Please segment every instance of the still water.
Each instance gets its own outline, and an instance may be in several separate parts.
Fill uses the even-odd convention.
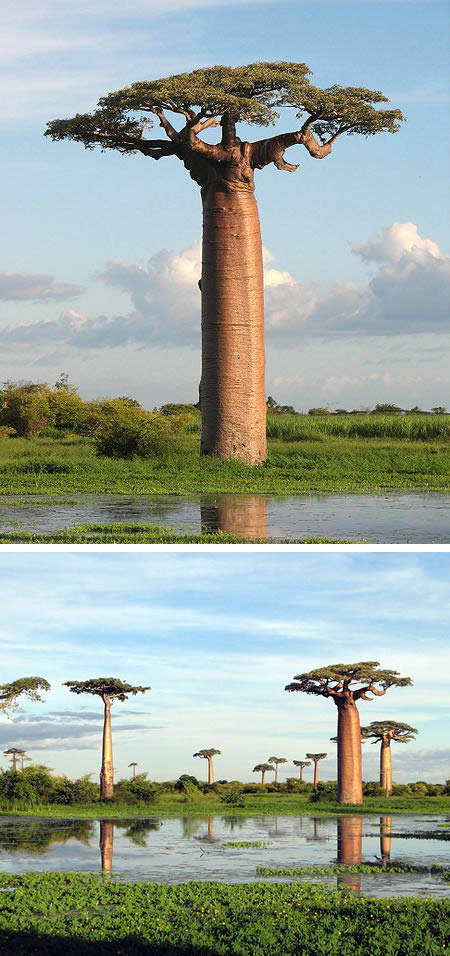
[[[381,543],[450,543],[450,500],[448,494],[391,492],[377,495],[322,494],[290,496],[243,495],[235,494],[179,496],[169,495],[87,495],[59,496],[55,501],[42,496],[0,496],[0,529],[6,532],[20,530],[49,533],[83,523],[110,524],[114,522],[159,524],[174,528],[198,532],[201,528],[231,532],[247,538],[269,538],[275,541],[313,537]]]
[[[305,816],[264,816],[247,818],[238,816],[191,816],[131,818],[117,821],[83,820],[49,820],[0,816],[0,872],[36,872],[65,870],[113,873],[123,879],[175,883],[191,880],[253,883],[262,879],[256,872],[256,866],[287,867],[336,863],[350,864],[371,862],[450,865],[450,843],[439,839],[396,838],[395,834],[429,831],[447,832],[438,825],[446,821],[445,817],[402,816],[386,817],[343,816],[336,818]],[[346,873],[324,876],[301,876],[302,880],[319,880],[333,886],[345,886],[353,891],[377,896],[430,895],[436,898],[450,897],[450,883],[441,881],[438,875],[406,873],[378,872],[374,874]],[[243,842],[264,842],[265,846],[245,848],[226,848],[223,844]]]

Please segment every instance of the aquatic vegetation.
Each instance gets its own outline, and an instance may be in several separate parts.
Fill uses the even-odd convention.
[[[0,939],[5,951],[20,956],[30,953],[97,955],[125,952],[129,956],[151,952],[168,954],[199,953],[256,956],[278,953],[307,956],[352,956],[356,953],[370,952],[371,956],[415,956],[419,953],[435,956],[442,953],[449,935],[450,907],[448,901],[416,898],[381,899],[359,896],[313,884],[258,883],[254,885],[193,882],[177,885],[126,883],[85,874],[49,873],[18,876],[7,874],[0,875]]]
[[[446,880],[450,878],[450,868],[438,864],[424,865],[416,865],[407,863],[374,861],[369,863],[314,865],[307,865],[283,868],[256,866],[256,874],[265,877],[293,877],[311,875],[315,876],[332,875],[342,873],[354,873],[375,874],[398,873],[437,874],[442,875]]]
[[[272,841],[238,841],[234,842],[228,842],[220,845],[216,848],[223,850],[232,849],[260,848],[266,846],[271,845]]]

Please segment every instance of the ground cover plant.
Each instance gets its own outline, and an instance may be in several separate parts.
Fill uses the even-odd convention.
[[[81,493],[152,494],[239,493],[268,494],[294,494],[306,492],[374,492],[391,489],[446,491],[450,489],[450,447],[448,439],[431,439],[427,441],[414,441],[408,438],[357,438],[315,437],[294,441],[275,439],[269,441],[268,457],[265,464],[252,467],[241,461],[221,461],[213,457],[199,458],[199,434],[191,433],[184,436],[179,449],[169,459],[147,458],[109,458],[97,455],[92,437],[67,434],[61,438],[49,436],[0,440],[0,488],[3,495],[77,495]]]
[[[246,538],[230,532],[218,531],[208,531],[196,533],[189,530],[185,531],[183,527],[171,528],[153,524],[141,524],[114,523],[110,525],[84,524],[75,526],[69,529],[65,528],[51,533],[27,531],[18,527],[13,531],[0,531],[0,543],[53,544],[80,544],[84,543],[99,544],[117,544],[126,543],[143,544],[150,543],[173,544],[225,544],[229,543],[240,544],[271,544],[271,538]],[[351,540],[318,538],[309,536],[298,541],[294,539],[287,539],[280,543],[319,544],[355,543]]]
[[[158,954],[238,954],[242,956],[266,956],[270,953],[341,956],[352,956],[356,953],[369,952],[375,956],[417,956],[418,952],[436,956],[444,950],[450,927],[450,906],[446,900],[400,899],[372,899],[314,885],[260,883],[248,885],[194,882],[173,886],[159,884],[123,883],[86,874],[53,873],[52,874],[0,875],[0,939],[5,949],[21,956],[32,953],[125,954],[153,953]]]

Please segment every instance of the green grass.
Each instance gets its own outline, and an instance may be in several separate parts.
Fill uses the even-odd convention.
[[[222,461],[212,458],[200,458],[198,435],[185,436],[183,449],[168,462],[158,463],[149,459],[108,459],[96,457],[91,439],[72,436],[63,438],[7,439],[0,443],[0,486],[4,495],[50,495],[90,493],[143,494],[244,493],[264,494],[292,494],[304,492],[371,492],[393,489],[449,491],[450,447],[448,440],[413,441],[407,438],[347,438],[316,436],[311,439],[292,441],[274,439],[269,442],[269,454],[266,464],[253,467],[239,461]]]
[[[306,814],[316,816],[322,815],[363,814],[450,814],[450,796],[417,796],[365,797],[363,805],[340,804],[332,800],[316,802],[307,795],[279,793],[248,793],[243,795],[244,806],[228,806],[221,801],[218,794],[211,792],[186,798],[182,794],[168,793],[159,794],[153,802],[143,805],[128,805],[101,803],[70,805],[52,804],[35,806],[2,802],[0,806],[0,814],[57,818],[117,818],[138,815],[181,815],[256,816],[263,814]]]
[[[256,874],[263,877],[279,877],[320,876],[333,875],[343,873],[362,873],[367,875],[393,873],[399,874],[404,873],[429,874],[443,876],[446,880],[450,875],[450,868],[438,864],[422,865],[394,862],[380,862],[352,864],[307,865],[294,867],[281,868],[260,866],[256,866]]]
[[[55,544],[78,544],[82,543],[99,544],[141,543],[184,544],[246,544],[271,544],[271,538],[254,538],[248,539],[232,533],[222,531],[194,533],[189,529],[165,527],[153,524],[142,524],[112,523],[108,525],[90,524],[83,524],[49,533],[27,531],[20,527],[20,522],[9,522],[17,526],[17,530],[8,532],[0,531],[0,543]],[[322,544],[356,543],[350,540],[317,538],[309,536],[300,540],[288,539],[277,543]]]
[[[316,438],[323,439],[330,436],[345,438],[389,438],[401,440],[426,441],[435,440],[450,440],[450,415],[351,415],[331,415],[317,416],[279,414],[267,416],[267,435],[271,438],[277,438],[287,441],[302,441]]]
[[[153,954],[210,956],[232,954],[240,956],[322,956],[354,956],[365,953],[375,956],[437,956],[444,951],[450,928],[450,907],[448,901],[416,898],[394,899],[373,899],[314,885],[259,883],[254,885],[193,882],[176,886],[108,881],[92,875],[65,873],[0,875],[0,939],[6,952],[21,956],[32,953],[86,956]]]

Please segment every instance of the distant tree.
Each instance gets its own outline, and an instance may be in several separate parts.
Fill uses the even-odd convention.
[[[132,771],[132,779],[135,779],[136,777],[136,766],[138,765],[137,762],[132,762],[127,766],[133,768]]]
[[[309,766],[311,765],[311,761],[308,761],[294,760],[293,763],[295,766],[299,767],[299,778],[302,782],[303,778],[303,771],[304,767]]]
[[[374,698],[368,695],[383,696],[390,687],[410,686],[412,682],[410,678],[401,678],[397,672],[389,669],[379,670],[379,662],[361,662],[353,664],[336,664],[294,676],[294,682],[284,688],[289,692],[303,692],[332,699],[338,710],[338,801],[342,803],[362,803],[361,737],[359,715],[357,705],[359,700],[370,701]]]
[[[443,406],[436,406],[431,409],[432,414],[445,414],[447,409]]]
[[[324,407],[313,407],[315,408],[310,408],[308,411],[308,415],[313,416],[327,416],[331,414],[329,409]]]
[[[403,412],[403,409],[399,407],[394,404],[386,403],[380,403],[375,406],[371,414],[398,414]]]
[[[1,394],[0,407],[0,426],[6,426],[14,428],[18,437],[29,437],[41,434],[49,422],[50,414],[50,408],[49,401],[51,394],[49,387],[44,383],[20,382],[16,383],[9,381],[4,384]]]
[[[116,400],[121,402],[129,407],[141,408],[142,407],[140,403],[135,399],[132,398],[128,396],[121,396],[116,399]]]
[[[50,690],[50,684],[44,679],[40,677],[24,677],[11,682],[0,685],[0,711],[12,711],[17,709],[19,705],[19,698],[23,696],[35,701],[43,701],[43,698],[38,691],[46,691]]]
[[[22,770],[23,768],[23,757],[26,751],[13,747],[5,751],[3,755],[11,756],[11,766],[14,772],[18,771],[17,770],[17,763],[21,756],[22,758]]]
[[[381,742],[380,755],[380,786],[387,797],[392,793],[392,771],[391,740],[400,743],[407,743],[415,738],[418,731],[414,728],[407,724],[389,720],[372,722],[369,726],[361,727],[361,736],[363,740],[368,739],[372,739],[374,744]]]
[[[274,782],[277,783],[278,781],[278,765],[284,763],[288,762],[286,758],[282,758],[274,756],[268,758],[268,762],[275,765],[275,773]]]
[[[194,757],[198,757],[203,758],[208,760],[208,784],[210,785],[214,783],[214,779],[213,756],[221,754],[221,751],[213,748],[209,749],[204,749],[198,752],[193,754]]]
[[[275,769],[273,765],[269,763],[260,763],[253,768],[253,772],[261,772],[262,776],[261,783],[263,786],[265,782],[265,774],[269,771],[275,772]]]
[[[138,693],[145,693],[151,687],[135,686],[123,682],[117,678],[111,677],[92,679],[83,682],[77,681],[64,682],[64,686],[68,686],[70,691],[78,695],[84,693],[101,697],[104,705],[104,719],[102,757],[102,763],[100,775],[100,800],[105,801],[112,800],[114,795],[113,760],[111,723],[111,707],[115,700],[123,702],[127,700],[129,695],[134,695]]]
[[[318,762],[322,759],[327,758],[327,753],[316,753],[318,754],[307,753],[306,757],[313,761],[314,765],[314,791],[318,790],[319,777]]]
[[[232,67],[218,65],[151,81],[141,81],[102,97],[95,112],[49,122],[46,134],[54,140],[68,139],[83,143],[86,148],[113,149],[125,154],[138,154],[157,160],[173,156],[185,166],[192,180],[200,186],[203,206],[202,321],[202,375],[200,393],[202,417],[202,452],[224,458],[237,457],[253,464],[266,459],[266,417],[264,375],[263,300],[263,259],[258,212],[254,195],[254,172],[272,164],[279,170],[294,171],[298,167],[284,160],[285,149],[301,145],[314,160],[329,156],[337,139],[344,134],[372,135],[383,132],[396,133],[403,118],[400,111],[383,108],[388,101],[381,92],[353,86],[345,88],[335,85],[322,90],[309,83],[310,69],[302,62],[260,62]],[[251,142],[242,140],[237,134],[237,122],[267,127],[279,119],[279,107],[285,107],[296,129]],[[221,135],[213,142],[203,139],[204,131],[220,127]],[[156,119],[163,131],[162,138],[147,135]]]

